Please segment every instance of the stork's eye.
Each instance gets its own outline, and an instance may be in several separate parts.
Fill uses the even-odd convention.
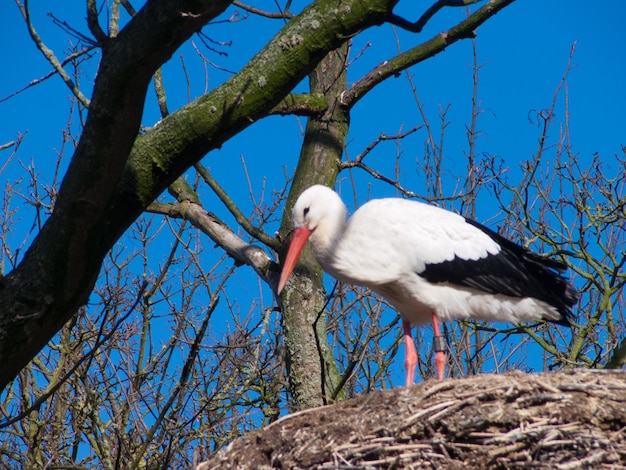
[[[310,210],[310,208],[309,207],[305,207],[303,211],[303,215],[305,218],[308,214]]]

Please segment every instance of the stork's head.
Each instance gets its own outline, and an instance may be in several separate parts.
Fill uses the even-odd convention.
[[[336,229],[345,222],[346,208],[338,194],[330,188],[320,185],[315,185],[310,187],[301,194],[294,205],[292,213],[292,220],[293,230],[289,249],[285,259],[278,288],[279,295],[290,276],[307,241],[311,237],[312,244],[319,240],[329,238]]]

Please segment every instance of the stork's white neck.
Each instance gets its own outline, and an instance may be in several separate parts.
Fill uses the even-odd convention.
[[[309,239],[311,247],[317,260],[325,271],[332,275],[336,275],[334,265],[337,259],[337,255],[336,251],[340,241],[344,233],[346,225],[346,215],[347,211],[346,207],[341,200],[337,197],[337,204],[328,204],[325,208],[325,213],[316,226]]]

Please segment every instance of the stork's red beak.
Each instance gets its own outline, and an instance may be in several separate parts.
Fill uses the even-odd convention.
[[[303,249],[312,231],[305,226],[295,229],[293,232],[289,248],[286,256],[278,286],[278,294],[280,295],[289,277],[292,272]]]

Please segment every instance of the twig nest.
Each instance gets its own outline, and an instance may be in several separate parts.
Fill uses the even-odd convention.
[[[626,371],[586,370],[569,370],[553,373],[531,374],[516,372],[499,375],[482,375],[440,382],[429,381],[410,387],[372,393],[330,406],[307,410],[286,416],[263,429],[246,434],[215,455],[212,459],[197,466],[197,470],[220,469],[365,469],[416,468],[456,469],[467,468],[548,468],[552,469],[603,468],[623,468],[626,464]]]

